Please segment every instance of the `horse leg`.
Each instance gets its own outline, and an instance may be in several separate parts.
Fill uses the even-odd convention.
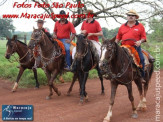
[[[83,104],[84,97],[84,93],[82,88],[83,84],[84,73],[81,71],[77,73],[79,74],[78,75],[80,86],[80,103]]]
[[[82,88],[83,88],[85,99],[86,102],[88,102],[88,95],[85,89],[87,89],[85,87],[88,77],[88,73],[84,73],[84,77],[83,82],[84,80],[83,84]]]
[[[100,79],[101,83],[101,91],[102,89],[101,94],[104,95],[105,94],[104,90],[103,79],[99,66],[97,66],[98,75]]]
[[[37,76],[37,69],[33,68],[33,71],[36,82],[35,88],[39,88],[39,84]]]
[[[137,107],[137,110],[145,110],[146,107],[143,103],[143,91],[142,84],[140,79],[136,79],[134,80],[137,86],[139,93],[140,97],[140,101]]]
[[[52,99],[51,98],[51,97],[53,94],[52,90],[52,86],[50,84],[51,75],[49,71],[48,73],[47,69],[45,73],[48,81],[49,91],[50,92],[48,96],[46,96],[46,100]]]
[[[16,81],[12,90],[12,92],[15,92],[18,87],[18,83],[25,69],[21,66],[20,66],[18,75]]]
[[[112,108],[114,103],[116,92],[118,85],[116,81],[112,80],[111,81],[111,93],[110,102],[109,109],[107,115],[104,119],[103,122],[110,122],[110,120],[112,116]]]
[[[53,84],[54,79],[57,77],[58,73],[57,72],[59,71],[55,70],[52,74],[50,81],[50,84],[55,92],[56,92],[56,93],[59,97],[61,94],[61,93],[56,86],[54,82]]]
[[[74,72],[73,80],[69,89],[67,93],[68,96],[70,96],[70,92],[71,92],[74,84],[77,78],[77,74],[75,73]]]
[[[132,83],[126,85],[128,92],[128,96],[132,106],[132,118],[137,118],[138,116],[134,102],[134,99],[132,89]]]

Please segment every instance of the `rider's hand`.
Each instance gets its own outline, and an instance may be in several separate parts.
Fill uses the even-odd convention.
[[[65,42],[67,43],[71,43],[71,40],[70,39],[66,39]]]
[[[136,41],[135,44],[138,48],[141,44],[142,43],[140,39],[139,41]]]
[[[82,34],[86,34],[88,32],[86,30],[82,30],[81,32]]]
[[[53,38],[56,39],[57,39],[57,37],[54,33]]]
[[[86,36],[90,37],[88,36],[93,36],[95,34],[93,33],[88,33],[89,34]]]

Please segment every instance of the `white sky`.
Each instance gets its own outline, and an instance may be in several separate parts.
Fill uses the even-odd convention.
[[[26,13],[26,12],[30,14],[39,14],[44,12],[45,11],[41,8],[36,8],[32,7],[34,6],[33,4],[31,8],[16,8],[18,7],[13,8],[13,6],[14,2],[18,2],[19,5],[21,3],[25,0],[7,0],[7,1],[4,5],[0,6],[0,16],[1,18],[3,14],[17,14],[21,15],[21,13]],[[32,18],[28,19],[20,18],[18,19],[13,19],[13,24],[16,28],[16,31],[22,31],[26,32],[34,30],[33,29],[33,25],[36,29],[37,28],[36,23],[35,21],[38,19],[30,19]],[[121,25],[113,20],[115,19],[109,18],[108,20],[108,24],[105,20],[106,19],[98,19],[99,23],[100,23],[101,27],[105,27],[109,29],[112,29],[120,26]],[[44,20],[47,22],[44,25],[44,27],[48,27],[49,28],[51,33],[53,32],[54,26],[55,23],[49,18],[49,19]],[[78,34],[79,33],[80,33],[81,24],[75,28]],[[53,9],[56,15],[57,14],[58,14],[61,9],[59,8],[55,9]],[[133,7],[131,8],[131,6],[126,6],[129,7],[125,9],[133,9]],[[122,18],[122,23],[123,23],[127,20],[123,20]],[[0,0],[0,4],[1,2],[2,1],[4,0]],[[68,9],[65,11],[68,12]]]

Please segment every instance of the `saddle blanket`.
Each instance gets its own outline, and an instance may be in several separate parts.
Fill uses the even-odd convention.
[[[142,66],[140,62],[140,58],[138,53],[136,49],[132,46],[128,45],[123,45],[120,47],[126,48],[124,49],[128,49],[127,50],[132,57],[134,62],[136,65],[138,67],[142,68]],[[148,56],[149,58],[147,51],[146,53],[143,49],[142,51],[145,61],[145,65],[148,65],[149,63]]]

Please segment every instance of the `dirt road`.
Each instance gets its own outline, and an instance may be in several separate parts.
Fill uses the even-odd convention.
[[[89,102],[83,105],[79,105],[79,90],[78,81],[74,86],[71,96],[66,96],[67,91],[71,83],[58,84],[58,88],[62,93],[62,95],[58,97],[55,93],[50,101],[45,99],[48,94],[48,86],[42,86],[38,91],[32,88],[22,89],[18,89],[18,91],[14,93],[10,93],[11,89],[12,83],[6,80],[0,79],[0,107],[4,104],[13,104],[13,105],[17,104],[21,105],[28,104],[34,106],[34,122],[102,122],[108,110],[110,94],[110,81],[104,80],[105,91],[105,95],[103,96],[100,94],[101,88],[99,79],[88,80],[86,85],[86,89],[88,93],[89,98]],[[155,73],[153,73],[152,79],[150,84],[149,89],[147,96],[147,112],[138,112],[138,119],[134,119],[130,117],[131,113],[131,105],[128,96],[126,87],[122,86],[119,86],[117,92],[115,102],[113,109],[113,116],[111,120],[113,122],[155,122],[155,94],[156,94],[155,89],[155,81],[156,83]],[[139,101],[138,91],[134,82],[133,85],[133,90],[136,106]],[[163,111],[163,99],[161,99],[161,115]],[[0,121],[2,121],[2,113],[1,115],[2,108],[0,110]],[[162,74],[161,79],[163,81],[163,76]],[[160,83],[163,87],[163,82]],[[161,70],[161,75],[163,72]],[[163,89],[160,90],[163,92]],[[160,119],[163,121],[163,118]]]

